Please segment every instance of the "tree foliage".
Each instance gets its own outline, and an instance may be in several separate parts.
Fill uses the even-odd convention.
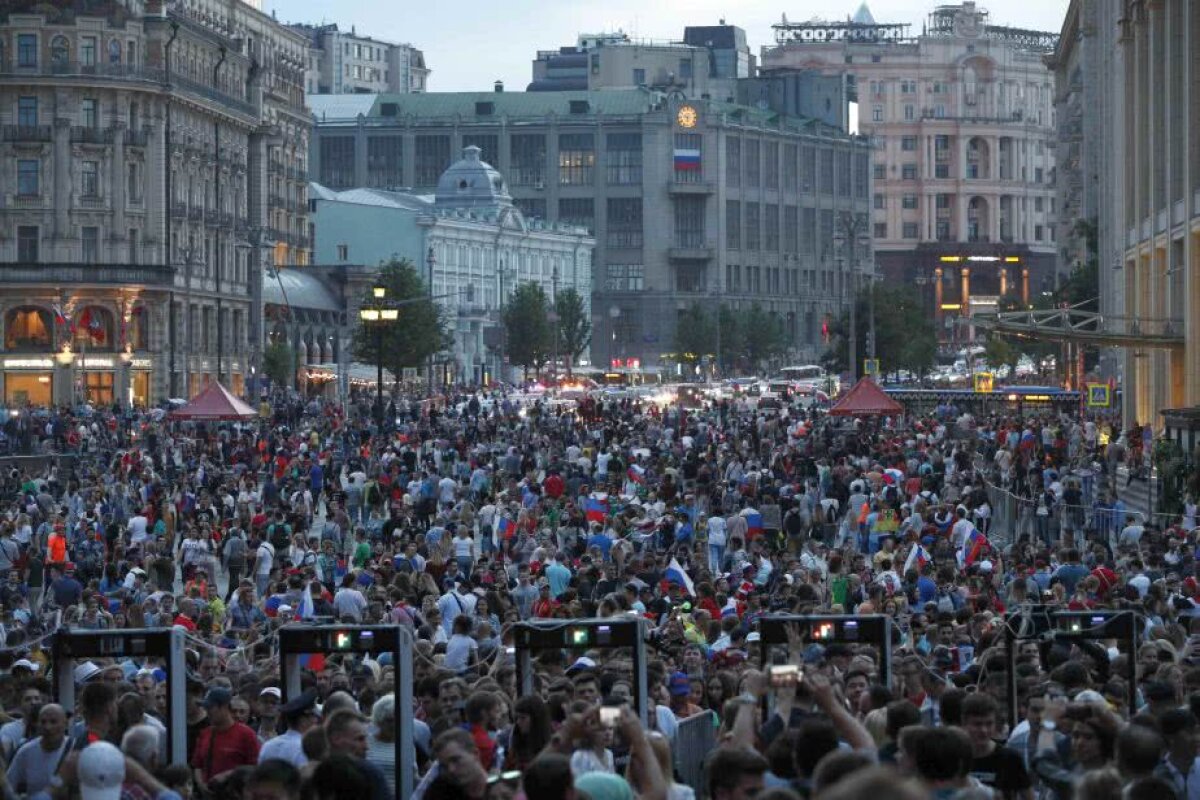
[[[715,321],[712,315],[698,303],[694,303],[691,307],[678,316],[673,347],[676,360],[682,363],[694,363],[707,356],[715,355],[716,345],[716,332]]]
[[[424,364],[429,357],[448,346],[448,330],[441,309],[429,298],[428,287],[413,264],[405,259],[384,264],[377,283],[386,289],[384,305],[398,306],[398,319],[394,322],[358,323],[353,338],[353,349],[355,360],[378,367],[381,360],[384,368],[392,371],[398,382],[402,369],[418,367]],[[369,288],[360,300],[360,307],[366,308],[375,306],[377,302]],[[382,351],[378,350],[376,325],[382,325]]]
[[[584,351],[591,341],[592,329],[584,299],[574,288],[569,287],[557,292],[554,305],[557,317],[558,337],[557,347],[566,358],[568,375],[570,374],[575,361]]]
[[[536,375],[550,359],[554,343],[554,334],[549,318],[549,301],[542,287],[538,283],[527,282],[519,285],[508,300],[503,316],[506,338],[506,351],[511,362],[522,367],[526,373],[532,368]]]
[[[754,304],[741,318],[739,322],[742,332],[741,350],[748,372],[757,372],[762,365],[778,355],[782,355],[786,349],[786,336],[782,321],[776,316]]]
[[[280,386],[290,386],[295,370],[295,357],[292,349],[285,341],[276,341],[268,345],[263,351],[262,372],[274,384]]]
[[[919,376],[927,373],[934,363],[937,347],[936,333],[933,321],[914,290],[906,286],[878,285],[861,289],[856,298],[856,320],[858,373],[862,371],[862,360],[867,357],[870,326],[870,292],[875,291],[876,353],[883,375],[903,370]],[[821,360],[830,371],[843,372],[848,370],[849,310],[830,323],[830,347]]]

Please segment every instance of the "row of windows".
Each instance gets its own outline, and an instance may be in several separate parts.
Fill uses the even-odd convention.
[[[31,128],[40,126],[42,117],[40,97],[31,95],[22,95],[17,98],[16,120],[18,127]],[[101,106],[100,101],[93,97],[84,97],[79,100],[78,126],[90,129],[96,129],[102,126]],[[138,130],[141,122],[139,104],[131,101],[126,119],[128,130]]]
[[[1055,226],[1038,224],[1034,226],[1033,237],[1035,242],[1056,242]],[[935,240],[940,241],[948,241],[952,240],[950,219],[938,219],[935,226]],[[986,241],[990,238],[985,234],[978,220],[968,220],[967,241]],[[915,240],[920,238],[919,222],[903,222],[901,226],[901,238]],[[889,227],[887,222],[876,222],[873,227],[874,237],[879,240],[889,238]],[[1013,238],[1007,225],[1002,224],[999,241],[1011,242]]]
[[[833,235],[835,212],[831,209],[798,208],[794,205],[765,204],[726,200],[726,249],[760,251],[817,254],[817,242],[829,243]]]
[[[136,66],[138,53],[137,43],[131,40],[124,43],[114,37],[104,44],[98,36],[83,35],[79,38],[77,62],[80,67],[94,67],[103,61],[115,65],[125,63]],[[37,68],[41,61],[39,35],[31,33],[16,34],[15,53],[16,66],[22,68]],[[56,35],[50,40],[49,51],[50,64],[55,67],[65,67],[72,62],[72,43],[66,35]],[[6,50],[6,37],[0,35],[0,64],[9,59]]]
[[[919,195],[913,194],[906,194],[901,196],[901,208],[905,210],[916,210],[920,208]],[[937,210],[949,209],[952,195],[940,193],[935,195]],[[887,210],[887,195],[876,193],[873,199],[873,208],[877,210]],[[1034,211],[1038,213],[1045,212],[1045,198],[1039,196],[1033,199]],[[1049,205],[1051,214],[1056,212],[1056,198],[1051,197]],[[1023,210],[1025,208],[1026,198],[1020,198]]]
[[[39,197],[43,189],[42,163],[41,159],[18,158],[16,162],[17,186],[17,196],[30,198]],[[80,197],[91,200],[98,200],[101,196],[101,163],[95,160],[85,160],[78,162],[79,181],[77,186]],[[132,204],[141,204],[143,200],[143,166],[136,162],[127,162],[126,167],[126,200]]]
[[[727,264],[725,270],[725,286],[728,291],[782,295],[798,295],[804,292],[813,292],[820,291],[837,293],[841,291],[843,282],[841,273],[826,270],[808,269],[795,269],[731,264]]]
[[[868,183],[868,159],[866,153],[855,155],[845,149],[836,150],[784,143],[782,148],[776,142],[728,137],[726,141],[726,182],[728,186],[764,187],[768,189],[779,189],[781,173],[784,192],[801,192],[845,196],[866,197]]]

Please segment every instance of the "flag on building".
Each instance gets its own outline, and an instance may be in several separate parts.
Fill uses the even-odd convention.
[[[584,508],[587,521],[592,522],[604,523],[608,513],[607,502],[596,498],[588,497],[584,503]]]
[[[675,583],[681,586],[688,595],[694,597],[696,596],[694,584],[686,571],[679,563],[677,559],[673,557],[669,563],[664,573],[664,577],[669,582]]]
[[[701,153],[699,149],[676,148],[674,151],[674,169],[677,171],[697,171],[701,169]]]
[[[910,551],[903,568],[903,573],[907,574],[910,570],[915,569],[919,571],[927,564],[931,561],[930,555],[921,544],[916,544]]]
[[[60,305],[55,304],[53,308],[56,324],[62,326],[68,326],[69,322]]]

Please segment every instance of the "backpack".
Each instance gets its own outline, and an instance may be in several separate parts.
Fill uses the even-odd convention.
[[[268,538],[276,551],[287,548],[290,542],[291,536],[291,531],[289,527],[286,523],[272,523],[268,528]]]

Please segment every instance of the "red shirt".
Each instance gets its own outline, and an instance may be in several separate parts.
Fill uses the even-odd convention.
[[[182,626],[190,632],[194,632],[196,629],[196,624],[190,619],[181,613],[173,620],[173,625],[178,625]]]
[[[212,725],[201,731],[191,761],[191,766],[202,771],[203,778],[206,782],[218,775],[241,766],[253,766],[257,764],[260,745],[257,736],[249,726],[236,721],[231,727],[223,731],[217,731]]]
[[[492,740],[484,726],[476,724],[471,726],[469,731],[478,751],[480,762],[485,770],[491,771],[494,764],[496,751],[496,744]]]

